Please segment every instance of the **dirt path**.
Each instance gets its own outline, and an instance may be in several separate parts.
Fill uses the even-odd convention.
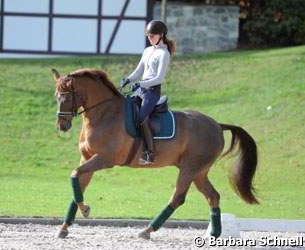
[[[141,230],[141,228],[131,227],[115,227],[93,226],[81,226],[75,225],[70,228],[70,233],[66,239],[57,239],[55,236],[59,227],[52,225],[24,224],[0,224],[0,249],[11,249],[48,250],[65,249],[70,250],[79,249],[85,250],[93,249],[101,249],[105,250],[112,249],[118,250],[122,249],[126,250],[133,249],[183,249],[211,249],[215,250],[220,249],[264,249],[268,250],[273,249],[289,249],[294,250],[305,249],[305,234],[297,233],[249,232],[241,232],[241,237],[244,241],[243,245],[248,244],[248,247],[242,246],[243,247],[234,246],[237,242],[233,243],[233,238],[230,244],[223,241],[218,243],[218,246],[209,246],[208,240],[204,246],[197,247],[194,240],[197,236],[202,237],[196,242],[201,245],[205,230],[193,229],[175,229],[163,228],[153,234],[151,240],[144,240],[137,237],[137,235]],[[278,239],[287,239],[291,241],[304,241],[301,246],[293,247],[291,242],[289,246],[262,246],[265,238],[273,242]],[[255,246],[250,246],[250,244],[255,244]],[[225,244],[230,246],[221,246]]]

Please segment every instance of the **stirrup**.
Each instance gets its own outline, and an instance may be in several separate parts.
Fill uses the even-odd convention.
[[[149,150],[145,150],[142,154],[139,160],[139,164],[142,165],[154,164],[154,154],[153,152]]]

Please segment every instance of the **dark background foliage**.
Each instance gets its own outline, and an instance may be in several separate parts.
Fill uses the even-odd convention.
[[[279,46],[283,46],[305,44],[305,0],[249,0],[247,1],[240,1],[241,6],[240,11],[241,12],[240,19],[240,43],[247,43],[256,45]]]

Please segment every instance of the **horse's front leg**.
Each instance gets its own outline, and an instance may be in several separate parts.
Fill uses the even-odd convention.
[[[83,217],[87,218],[89,216],[90,208],[88,205],[84,204],[84,199],[83,195],[84,189],[86,185],[85,176],[91,173],[92,175],[95,171],[99,170],[112,167],[113,165],[111,164],[100,155],[96,154],[95,155],[90,158],[90,159],[80,166],[72,171],[71,178],[71,182],[73,193],[74,202],[75,202],[80,210],[81,214],[82,212]]]
[[[79,207],[83,215],[89,217],[89,206],[84,204],[83,199],[83,194],[92,177],[94,172],[98,170],[111,167],[106,160],[102,159],[102,157],[98,155],[95,155],[87,161],[83,156],[79,167],[74,170],[71,175],[71,179],[73,190],[73,199],[69,206],[69,208],[65,220],[60,229],[57,235],[57,237],[61,238],[65,238],[68,234],[68,227],[71,226],[75,218],[78,207]],[[84,213],[85,210],[85,215]]]
[[[75,202],[73,198],[71,202],[69,205],[67,213],[63,223],[57,235],[58,238],[65,238],[68,234],[68,229],[72,224],[75,219],[78,208],[78,206]],[[83,174],[80,178],[79,180],[81,188],[82,188],[82,192],[84,192],[86,187],[89,183],[93,175],[93,172],[85,174]]]

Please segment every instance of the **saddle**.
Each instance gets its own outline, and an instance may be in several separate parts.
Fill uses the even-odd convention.
[[[149,118],[149,125],[155,140],[156,139],[170,139],[174,137],[175,133],[175,117],[172,111],[168,107],[168,102],[167,104],[168,99],[166,96],[162,96],[159,100]],[[125,99],[125,126],[126,130],[132,137],[137,138],[141,138],[141,134],[139,130],[138,121],[139,111],[140,107],[136,103],[135,99],[128,95]]]

